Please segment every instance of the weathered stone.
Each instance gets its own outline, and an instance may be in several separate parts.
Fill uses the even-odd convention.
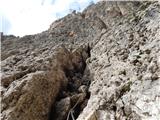
[[[119,1],[101,1],[96,4],[92,4],[81,13],[72,13],[54,22],[49,29],[41,33],[34,35],[29,35],[22,37],[3,35],[2,46],[2,59],[1,64],[2,72],[1,89],[2,107],[1,116],[2,120],[50,120],[49,116],[52,111],[52,106],[54,112],[55,102],[57,105],[56,109],[57,115],[57,119],[66,119],[67,115],[71,120],[73,116],[79,120],[111,120],[115,119],[126,120],[146,120],[151,119],[156,120],[160,120],[160,106],[159,101],[160,89],[160,40],[160,8],[159,2],[143,1],[129,1],[125,2]]]
[[[2,95],[4,95],[2,98],[2,104],[6,104],[6,106],[2,112],[2,120],[21,120],[21,119],[25,120],[29,120],[33,119],[38,120],[43,120],[48,118],[48,114],[50,110],[50,107],[53,103],[55,98],[59,92],[62,82],[62,80],[66,79],[64,73],[60,72],[60,71],[56,73],[48,73],[41,71],[33,73],[30,74],[27,74],[27,76],[19,80],[14,81],[9,87],[7,91]],[[60,73],[61,76],[58,76],[59,73]],[[6,111],[9,110],[10,112]]]

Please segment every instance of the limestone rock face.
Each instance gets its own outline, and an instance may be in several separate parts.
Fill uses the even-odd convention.
[[[86,120],[95,119],[94,116],[97,116],[96,120],[134,120],[156,120],[160,119],[160,103],[159,105],[160,97],[160,61],[160,28],[159,30],[160,22],[160,15],[158,11],[160,11],[160,7],[158,3],[154,3],[144,2],[145,3],[140,5],[136,12],[131,11],[131,12],[122,17],[112,18],[108,18],[108,19],[114,21],[109,23],[106,17],[102,17],[105,23],[110,24],[109,30],[99,38],[98,42],[94,46],[91,51],[91,58],[89,58],[89,62],[88,66],[91,71],[93,75],[93,80],[90,86],[91,97],[88,102],[87,106],[77,120]]]
[[[130,1],[126,2],[118,1],[101,1],[88,7],[81,13],[70,14],[52,23],[49,29],[41,33],[33,35],[29,35],[22,37],[17,37],[12,35],[6,36],[2,34],[1,67],[1,120],[8,120],[75,120],[135,120],[160,120],[160,32],[160,2],[138,1]]]

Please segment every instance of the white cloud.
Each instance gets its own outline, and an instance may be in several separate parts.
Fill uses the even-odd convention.
[[[69,13],[69,9],[76,9],[76,7],[80,7],[81,10],[88,5],[91,0],[47,0],[0,0],[0,10],[6,17],[10,21],[11,27],[10,31],[6,34],[12,34],[22,36],[28,34],[34,34],[48,29],[49,25],[55,20],[59,17],[58,14],[61,17]],[[2,21],[1,19],[1,23],[3,23]]]

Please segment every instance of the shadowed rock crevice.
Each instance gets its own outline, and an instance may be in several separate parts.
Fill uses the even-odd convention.
[[[88,68],[87,69],[86,59],[90,57],[90,47],[88,46],[86,47],[81,47],[71,52],[70,53],[70,59],[72,63],[73,67],[73,69],[68,70],[66,67],[64,70],[65,74],[67,78],[67,86],[66,86],[63,88],[62,88],[57,97],[55,102],[52,106],[48,120],[72,120],[76,119],[87,104],[89,97],[90,99],[90,94],[88,90],[90,83],[90,72]]]

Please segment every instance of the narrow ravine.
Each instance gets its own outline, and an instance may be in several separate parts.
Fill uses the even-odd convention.
[[[57,97],[55,102],[52,106],[48,120],[73,120],[77,119],[79,115],[87,104],[89,97],[90,99],[90,94],[88,90],[90,83],[90,71],[89,71],[86,63],[86,59],[90,57],[90,47],[88,46],[86,47],[82,47],[75,50],[70,53],[70,57],[73,65],[73,70],[64,69],[64,72],[67,78],[67,82],[68,82],[66,87],[62,88]]]

